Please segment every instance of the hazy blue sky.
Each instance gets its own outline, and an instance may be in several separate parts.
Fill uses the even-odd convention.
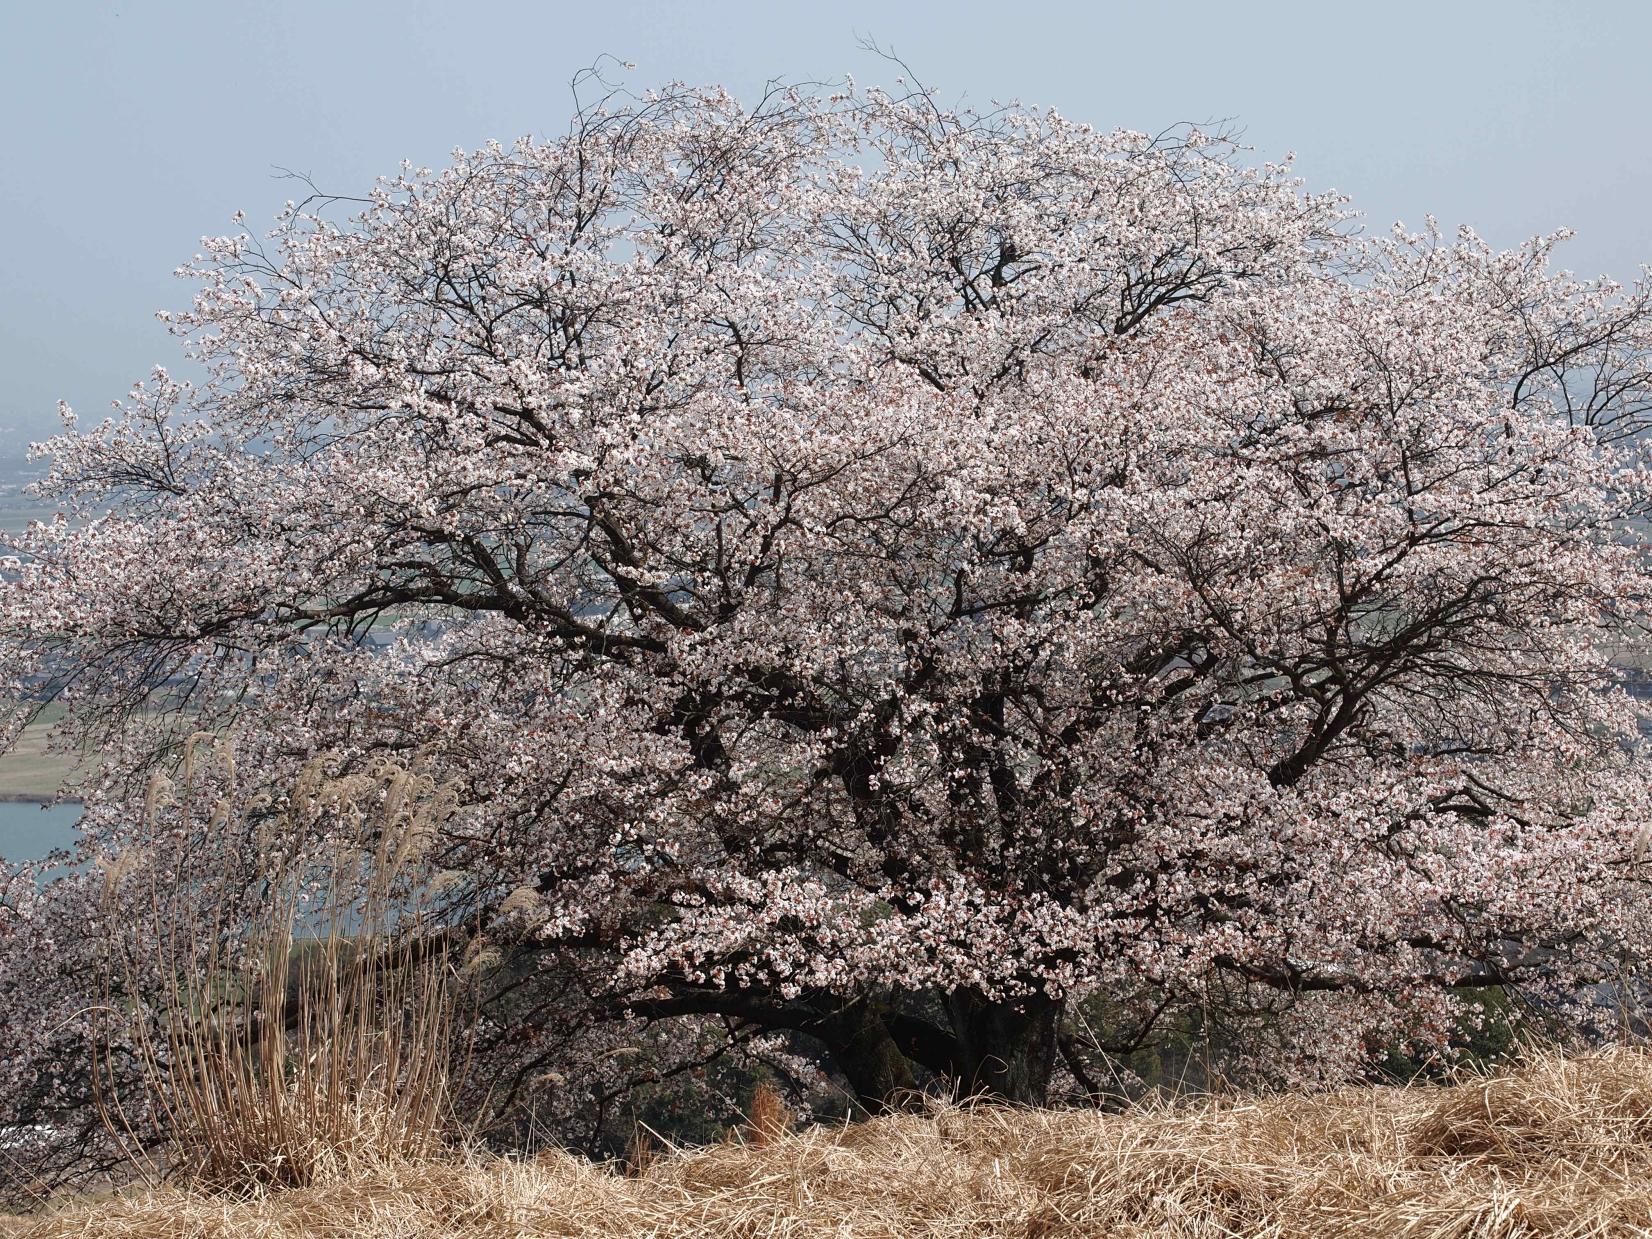
[[[1652,3],[1136,3],[712,3],[605,0],[565,3],[282,3],[0,0],[0,84],[6,141],[0,152],[0,364],[10,378],[0,402],[0,455],[53,426],[60,396],[91,418],[156,363],[177,357],[152,311],[186,303],[189,289],[169,273],[239,207],[260,224],[292,193],[273,168],[303,169],[326,188],[353,193],[406,158],[437,165],[453,146],[562,130],[570,110],[568,80],[604,52],[635,62],[628,85],[719,82],[747,95],[772,76],[888,81],[895,71],[857,46],[861,34],[893,47],[949,99],[1019,99],[1102,125],[1156,130],[1177,121],[1234,117],[1262,159],[1294,150],[1310,186],[1348,191],[1376,227],[1433,213],[1448,227],[1465,221],[1499,244],[1565,224],[1580,233],[1563,256],[1576,271],[1630,278],[1652,255],[1649,44]]]

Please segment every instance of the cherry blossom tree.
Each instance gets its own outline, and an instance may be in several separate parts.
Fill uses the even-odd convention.
[[[1285,165],[1253,167],[1219,134],[1100,132],[1051,112],[942,110],[928,93],[774,91],[749,107],[720,92],[677,88],[581,110],[565,137],[457,153],[445,170],[407,169],[356,199],[310,196],[268,231],[212,239],[186,271],[200,292],[171,323],[203,381],[156,374],[101,424],[52,439],[46,492],[65,513],[18,536],[0,600],[0,645],[14,698],[67,703],[65,734],[103,746],[86,827],[101,848],[120,844],[148,774],[191,731],[233,736],[242,769],[279,796],[309,761],[419,753],[463,788],[432,849],[454,921],[521,962],[493,1037],[517,1055],[558,1022],[699,1020],[816,1045],[870,1110],[925,1082],[1033,1103],[1212,996],[1275,1011],[1270,1068],[1292,1079],[1332,1078],[1392,1044],[1444,1045],[1465,995],[1487,986],[1580,985],[1632,974],[1648,945],[1642,840],[1649,818],[1636,710],[1621,681],[1643,616],[1647,566],[1634,521],[1649,497],[1637,439],[1652,397],[1652,291],[1578,280],[1549,266],[1558,234],[1503,254],[1466,232],[1363,236],[1340,197],[1307,193]],[[1071,1018],[1092,996],[1105,996],[1109,1028]],[[556,985],[520,985],[533,960]]]

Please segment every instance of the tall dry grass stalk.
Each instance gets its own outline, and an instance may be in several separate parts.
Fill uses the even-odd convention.
[[[741,1134],[746,1142],[755,1145],[766,1145],[780,1138],[790,1130],[793,1122],[793,1115],[778,1091],[766,1082],[760,1082],[754,1090]]]
[[[141,1154],[150,1172],[218,1188],[298,1187],[348,1176],[369,1165],[428,1158],[444,1150],[455,1127],[452,1101],[462,1063],[455,1013],[461,987],[443,937],[428,915],[429,882],[418,866],[431,832],[451,806],[440,786],[404,768],[386,763],[348,779],[328,779],[312,768],[295,790],[290,807],[257,836],[268,841],[249,888],[234,873],[190,874],[187,896],[152,868],[146,875],[153,923],[138,928],[129,945],[158,950],[159,987],[155,1019],[131,1021],[145,1095],[137,1107],[111,1087],[104,1106],[106,1121],[136,1154],[163,1141],[160,1157]],[[325,818],[328,844],[318,855],[286,854],[278,845]],[[155,973],[149,962],[121,955],[128,994]],[[205,818],[208,829],[222,829],[227,811],[219,801]],[[187,831],[190,806],[178,796],[169,810]],[[151,795],[150,821],[162,820],[166,797]]]

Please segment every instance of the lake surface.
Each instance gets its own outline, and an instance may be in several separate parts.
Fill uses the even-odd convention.
[[[9,861],[42,859],[53,848],[73,846],[79,834],[74,828],[82,813],[80,804],[63,804],[44,806],[36,802],[20,801],[0,801],[0,858]]]

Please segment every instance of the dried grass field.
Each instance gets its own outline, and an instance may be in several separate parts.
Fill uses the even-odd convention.
[[[351,1165],[313,1186],[238,1196],[170,1188],[68,1206],[6,1226],[8,1237],[295,1239],[300,1236],[602,1237],[959,1236],[1301,1239],[1652,1235],[1652,1052],[1617,1048],[1583,1056],[1533,1054],[1522,1066],[1445,1088],[1354,1088],[1336,1092],[1141,1108],[1125,1113],[946,1108],[841,1128],[783,1131],[761,1116],[721,1146],[663,1153],[623,1172],[554,1152],[526,1162],[463,1153],[435,1160]]]

